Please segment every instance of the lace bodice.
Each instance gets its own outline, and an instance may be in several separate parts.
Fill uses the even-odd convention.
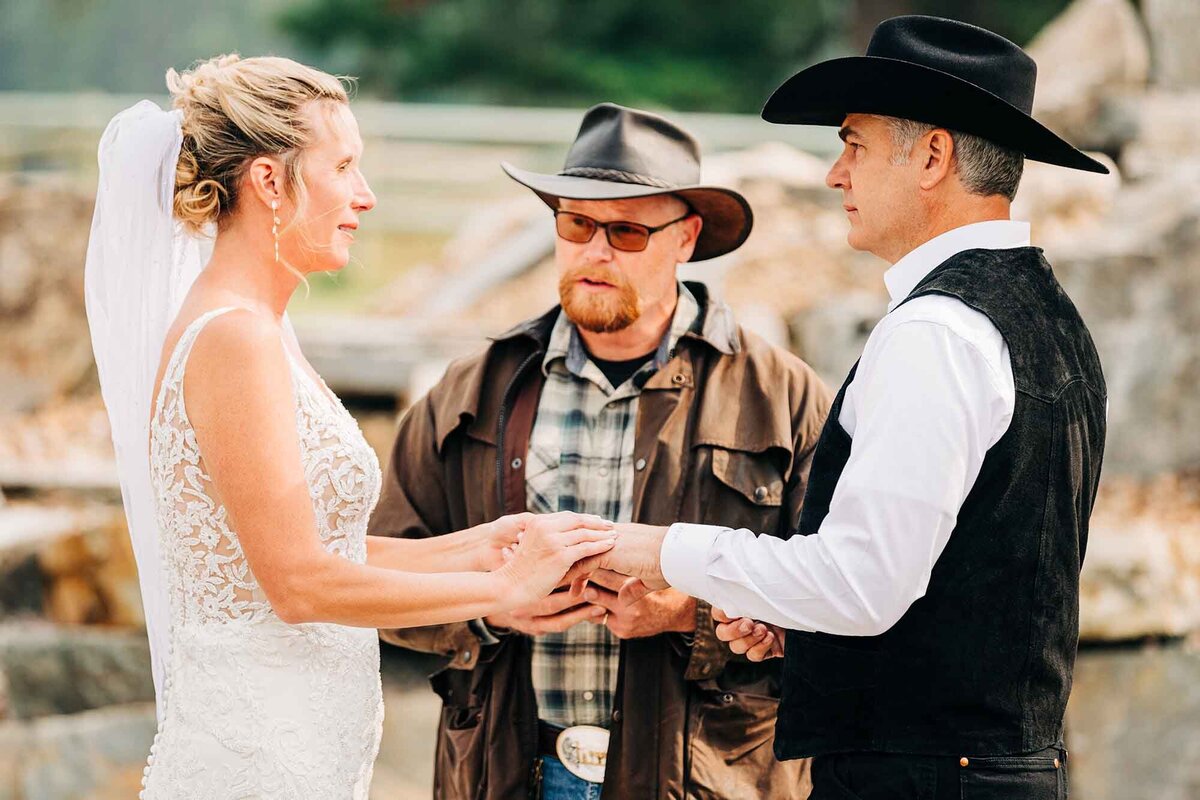
[[[151,433],[151,471],[157,499],[162,545],[182,622],[220,622],[236,619],[252,619],[273,613],[247,563],[235,532],[230,529],[228,515],[208,475],[183,400],[183,378],[188,356],[205,323],[229,309],[216,309],[195,320],[181,336],[163,377]],[[380,491],[380,470],[377,458],[362,437],[355,421],[322,383],[319,387],[288,352],[296,402],[295,417],[300,438],[306,480],[312,497],[318,533],[327,550],[364,564],[366,557],[365,525]]]
[[[163,562],[170,596],[171,627],[162,720],[147,772],[145,797],[196,798],[364,798],[378,744],[382,713],[376,631],[329,624],[286,625],[276,616],[248,564],[226,510],[210,478],[186,409],[183,386],[188,357],[204,325],[230,308],[220,308],[200,316],[183,332],[167,364],[151,424],[150,459]],[[366,562],[366,524],[379,495],[381,481],[378,460],[353,419],[325,384],[313,379],[289,352],[296,422],[305,477],[316,518],[316,531],[326,550],[361,564]]]

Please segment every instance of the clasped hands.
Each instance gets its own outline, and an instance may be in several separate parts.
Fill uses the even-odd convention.
[[[666,632],[692,632],[696,625],[696,603],[694,598],[668,587],[658,567],[658,555],[665,529],[642,525],[605,523],[616,535],[607,551],[580,559],[558,574],[551,593],[519,608],[484,618],[487,625],[499,632],[514,631],[530,635],[562,632],[580,623],[603,625],[620,639],[644,638]],[[598,517],[563,512],[545,515],[526,514],[503,517],[491,525],[500,526],[491,541],[502,544],[500,551],[504,566],[515,564],[532,544],[550,541],[574,542],[575,534],[569,526],[576,525],[590,529],[597,525]],[[511,541],[504,545],[504,536],[511,536]]]
[[[548,595],[512,611],[485,617],[485,622],[494,629],[533,635],[561,632],[581,623],[604,624],[617,638],[626,639],[646,637],[672,631],[687,633],[696,629],[696,599],[669,587],[663,576],[660,563],[660,553],[668,528],[630,523],[608,523],[595,516],[562,512],[548,515],[521,514],[502,518],[491,524],[501,526],[493,537],[504,563],[512,563],[532,538],[553,538],[556,531],[566,531],[577,525],[592,528],[609,527],[616,534],[609,549],[577,560],[561,576],[560,581]],[[718,639],[727,643],[732,652],[756,661],[783,656],[784,632],[776,626],[746,618],[731,618],[715,607],[712,612]]]

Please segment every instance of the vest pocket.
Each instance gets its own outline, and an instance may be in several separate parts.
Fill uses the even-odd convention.
[[[960,786],[962,800],[1007,800],[1020,797],[1024,800],[1064,800],[1066,793],[1064,766],[1054,756],[1043,751],[1037,754],[1017,756],[975,757],[968,759],[968,764],[960,770]]]

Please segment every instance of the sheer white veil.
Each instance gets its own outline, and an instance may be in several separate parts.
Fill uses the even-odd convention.
[[[150,476],[149,433],[153,388],[166,335],[185,297],[211,253],[211,238],[190,236],[172,216],[176,167],[182,142],[181,111],[165,111],[147,99],[117,114],[106,127],[98,148],[99,182],[85,268],[85,302],[104,403],[107,407],[126,517],[138,568],[160,719],[165,662],[169,645],[169,601]]]

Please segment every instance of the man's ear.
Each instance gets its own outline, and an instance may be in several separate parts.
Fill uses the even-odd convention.
[[[953,138],[948,130],[941,128],[935,128],[924,136],[915,147],[919,151],[922,167],[919,184],[922,189],[927,190],[933,189],[948,177],[954,171],[955,147]]]
[[[685,263],[691,258],[703,226],[703,218],[698,214],[693,214],[679,223],[684,233],[681,239],[678,263]]]

